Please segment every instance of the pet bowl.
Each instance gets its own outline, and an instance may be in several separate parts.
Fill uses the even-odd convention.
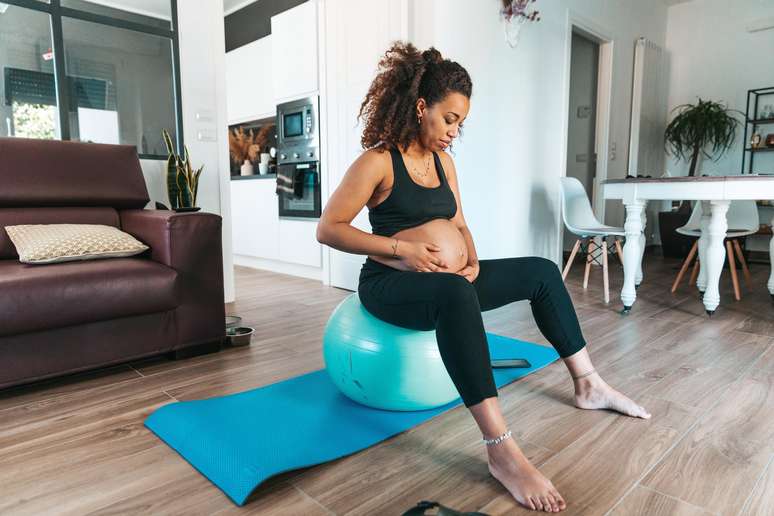
[[[250,344],[252,334],[254,333],[254,328],[250,327],[235,327],[227,329],[226,338],[228,344],[232,346],[242,346]]]

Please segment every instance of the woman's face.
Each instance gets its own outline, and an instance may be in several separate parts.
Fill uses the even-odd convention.
[[[465,95],[456,92],[452,92],[439,102],[428,108],[424,99],[420,98],[417,103],[417,115],[421,115],[420,132],[420,138],[426,148],[435,151],[446,149],[459,134],[459,130],[469,111],[470,101]]]

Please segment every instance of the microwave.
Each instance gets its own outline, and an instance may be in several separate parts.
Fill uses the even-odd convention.
[[[319,123],[318,119],[319,107],[319,96],[311,96],[283,103],[277,105],[277,149],[300,147],[306,148],[310,147],[319,148]]]

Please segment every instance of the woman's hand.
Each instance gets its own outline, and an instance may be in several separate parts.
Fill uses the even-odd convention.
[[[442,249],[434,243],[400,240],[397,249],[397,253],[400,257],[400,261],[403,269],[408,271],[435,272],[447,267],[446,263],[436,254]]]
[[[478,275],[480,270],[478,261],[472,262],[474,263],[469,263],[462,269],[456,273],[465,277],[470,283],[474,282]]]

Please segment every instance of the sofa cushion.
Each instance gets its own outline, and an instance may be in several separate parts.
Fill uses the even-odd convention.
[[[23,264],[14,260],[0,260],[0,336],[11,335],[136,315],[166,311],[176,308],[179,302],[177,271],[151,260],[140,258],[117,258],[86,262],[70,262],[40,266]],[[110,337],[106,334],[106,346]]]
[[[101,224],[119,228],[119,215],[115,209],[107,207],[61,207],[59,208],[0,208],[0,260],[8,258],[17,258],[18,254],[6,231],[5,226],[28,224]]]
[[[21,262],[43,264],[92,259],[126,257],[137,255],[149,249],[149,247],[128,234],[114,227],[94,224],[40,224],[38,225],[18,225],[5,227],[6,232],[16,247]]]

